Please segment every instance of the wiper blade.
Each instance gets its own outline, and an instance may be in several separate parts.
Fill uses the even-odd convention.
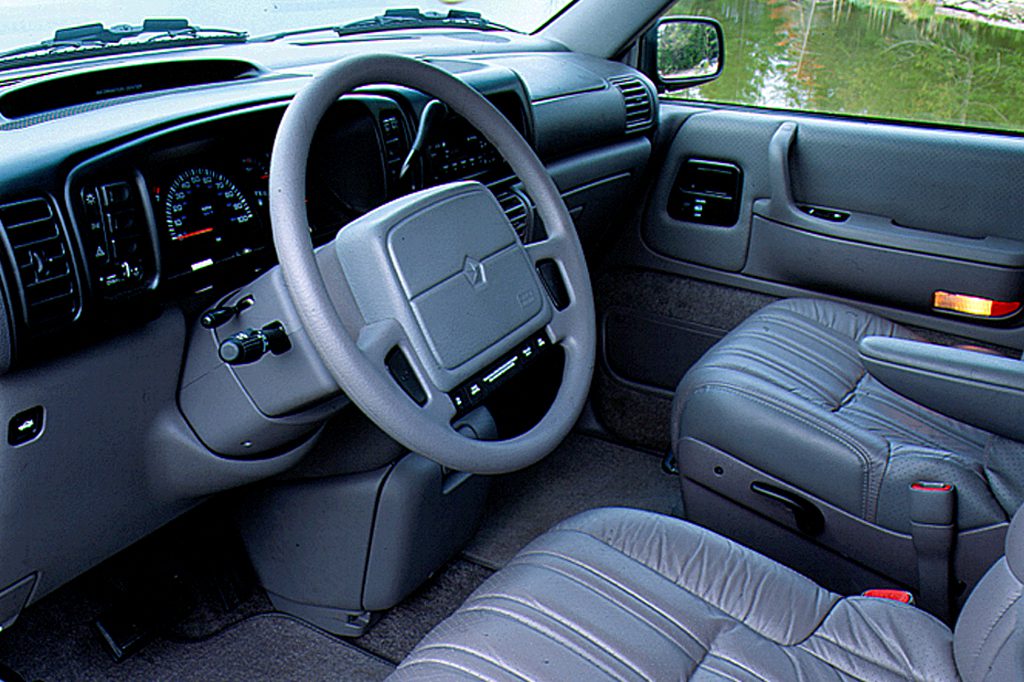
[[[481,30],[515,31],[510,27],[485,19],[479,12],[451,9],[445,14],[434,12],[423,13],[417,8],[404,9],[389,9],[383,14],[336,27],[334,31],[340,36],[359,33],[407,28],[436,27],[447,27],[468,28]]]
[[[289,37],[327,31],[333,32],[342,37],[352,35],[409,28],[430,28],[434,27],[463,28],[478,30],[520,32],[511,27],[486,19],[478,12],[453,9],[444,14],[436,12],[424,13],[415,8],[387,9],[384,14],[337,26],[323,26],[282,32],[254,38],[253,42],[270,42]]]
[[[67,60],[81,56],[80,51],[84,50],[91,54],[98,53],[134,52],[164,48],[177,41],[186,42],[190,45],[243,43],[248,41],[248,33],[229,29],[207,28],[191,25],[187,19],[146,19],[141,26],[118,25],[108,28],[100,23],[96,23],[58,29],[53,38],[0,53],[0,67],[5,67],[13,61],[19,65]],[[137,41],[133,39],[149,36],[148,40]]]

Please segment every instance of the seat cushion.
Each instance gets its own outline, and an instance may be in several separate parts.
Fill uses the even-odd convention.
[[[929,614],[898,602],[860,597],[842,598],[787,568],[718,535],[681,520],[642,511],[610,508],[590,511],[563,522],[527,546],[511,563],[483,584],[456,613],[436,627],[398,668],[390,680],[669,680],[692,679],[739,680],[957,680],[950,629]]]
[[[683,459],[688,439],[710,445],[868,521],[896,531],[909,532],[909,484],[920,479],[946,481],[957,486],[960,529],[970,529],[1004,521],[1022,501],[1017,472],[1024,447],[936,413],[893,392],[867,374],[856,349],[859,340],[871,334],[916,339],[913,333],[879,316],[841,304],[807,299],[788,299],[764,307],[731,332],[689,370],[677,389],[673,409],[672,435],[676,453]]]

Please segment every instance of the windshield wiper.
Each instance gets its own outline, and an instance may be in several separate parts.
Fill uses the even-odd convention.
[[[365,33],[396,30],[408,28],[431,28],[436,27],[476,29],[474,30],[520,32],[510,27],[485,19],[479,12],[451,9],[445,14],[434,12],[423,12],[415,8],[387,9],[384,14],[337,26],[323,26],[282,32],[254,38],[253,42],[268,42],[298,35],[330,31],[341,37]]]
[[[229,29],[205,28],[191,25],[187,19],[146,19],[141,26],[118,25],[107,28],[102,23],[96,23],[58,29],[53,38],[0,53],[0,68],[75,59],[81,56],[83,51],[89,54],[121,53],[163,49],[180,41],[189,45],[245,43],[248,39],[248,33]],[[149,40],[132,40],[149,35]]]

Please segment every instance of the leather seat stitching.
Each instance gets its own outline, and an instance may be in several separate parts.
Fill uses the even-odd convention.
[[[901,397],[896,393],[880,385],[877,390],[870,393],[865,393],[866,397],[873,399],[901,413],[906,416],[927,426],[951,439],[959,442],[970,449],[975,450],[982,448],[984,444],[971,438],[952,427],[951,423],[963,428],[962,423]]]
[[[744,665],[733,659],[721,653],[715,652],[709,652],[709,658],[721,660],[734,666],[740,669],[754,677],[758,680],[765,682],[771,682],[767,678],[753,670],[748,666]],[[737,678],[728,674],[721,670],[706,665],[705,668],[710,670],[716,674],[736,682],[745,682]]]
[[[600,650],[608,654],[639,675],[643,676],[640,670],[626,659],[616,654],[604,643],[581,629],[581,624],[572,622],[554,611],[543,608],[507,594],[487,594],[483,599],[484,601],[497,600],[505,600],[539,613],[583,637]],[[694,661],[693,657],[674,639],[648,619],[642,616],[622,603],[618,602],[564,573],[544,564],[528,564],[535,568],[552,571],[567,579],[578,583],[615,607],[633,615],[655,632],[662,635],[664,640],[670,644],[689,660]],[[703,656],[707,649],[693,634],[680,627],[682,631],[686,634],[699,646]]]
[[[802,423],[819,432],[831,438],[851,451],[861,462],[863,474],[861,514],[865,519],[868,511],[871,507],[869,491],[871,487],[870,464],[870,455],[844,434],[833,431],[829,425],[810,421],[784,403],[779,402],[769,397],[754,394],[743,388],[733,385],[715,382],[702,385],[694,394],[718,389],[733,393],[759,403],[775,411]]]
[[[867,372],[863,372],[845,395],[841,397],[838,404],[832,410],[833,413],[839,413],[843,408],[847,407],[858,393],[862,383],[867,375]]]
[[[804,643],[789,648],[796,649],[820,661],[827,666],[833,669],[841,672],[859,682],[875,682],[861,677],[816,653],[806,648]],[[904,673],[893,670],[876,662],[858,655],[853,651],[837,645],[839,649],[859,659],[869,663],[875,664],[881,669],[891,673],[902,679],[907,679]],[[818,637],[835,645],[835,643],[819,635],[814,635],[814,637]]]
[[[761,354],[748,350],[737,349],[728,350],[733,358],[721,357],[715,358],[715,363],[709,363],[708,367],[715,369],[737,372],[753,379],[784,390],[788,390],[777,377],[765,376],[754,371],[754,367],[761,366],[773,371],[777,374],[785,375],[798,388],[810,389],[816,394],[815,399],[803,398],[809,402],[815,402],[824,407],[830,406],[834,401],[829,391],[819,382],[815,382],[804,373],[798,372],[784,363],[768,360]]]
[[[627,594],[676,625],[681,631],[688,635],[703,648],[707,649],[710,644],[702,642],[696,635],[670,614],[634,591],[612,579],[591,566],[567,556],[548,550],[534,550],[522,553],[519,556],[546,555],[561,559],[591,573],[617,587]],[[673,580],[646,563],[637,559],[597,537],[583,531],[573,530],[565,531],[579,533],[599,543],[620,554],[628,559],[645,567],[672,585],[723,614],[732,617],[728,612],[686,587]]]
[[[463,614],[477,612],[489,612],[516,622],[559,645],[563,648],[575,654],[581,659],[592,664],[613,678],[626,682],[626,678],[616,673],[607,666],[588,656],[581,648],[565,638],[557,635],[537,622],[524,618],[506,610],[483,604],[475,604],[471,606],[465,606],[460,610]],[[632,666],[610,652],[606,652],[632,670],[643,678],[642,674]],[[584,638],[596,644],[597,643],[584,635]]]
[[[858,342],[866,336],[877,335],[905,338],[918,338],[907,330],[887,319],[846,305],[830,302],[829,305],[845,312],[849,311],[855,317],[863,317],[866,324],[862,325],[862,333],[855,333],[851,335],[843,334],[835,326],[827,324],[823,319],[813,317],[794,308],[794,306],[784,304],[804,300],[814,301],[811,299],[789,299],[780,302],[780,307],[795,316],[803,318],[815,324]],[[873,332],[866,328],[873,321],[882,323],[883,329]]]
[[[856,337],[848,335],[841,332],[834,327],[800,314],[794,311],[787,311],[786,315],[776,312],[756,317],[759,322],[767,320],[801,335],[814,342],[829,346],[850,360],[859,362],[859,354],[852,346],[860,340]]]
[[[699,637],[668,613],[629,589],[622,584],[595,570],[589,565],[573,561],[563,555],[546,550],[532,550],[528,556],[547,556],[563,560],[591,573],[658,614],[674,625],[702,649],[706,651],[707,646]],[[517,561],[516,564],[521,564],[553,572],[591,591],[596,595],[617,607],[622,608],[660,634],[669,642],[679,648],[684,654],[689,655],[670,634],[647,618],[639,613],[573,576],[550,565],[537,562]],[[616,551],[617,549],[588,534],[583,534]],[[623,553],[619,552],[634,562],[643,563]],[[670,580],[660,572],[653,571],[665,580]],[[697,595],[693,594],[695,598],[700,599]]]
[[[849,361],[853,364],[861,365],[859,353],[851,347],[851,341],[835,339],[829,336],[830,333],[849,338],[841,335],[832,328],[821,325],[813,325],[811,329],[806,325],[801,325],[789,317],[773,320],[775,327],[781,328],[773,334],[766,328],[760,329],[761,337],[788,352],[792,352],[793,346],[812,355],[816,364],[836,377],[845,380],[845,375],[841,373],[841,367],[834,362],[830,362],[830,357],[812,348],[816,345],[835,351],[836,355]],[[781,337],[793,342],[790,344],[782,344]],[[764,322],[762,317],[758,322]]]
[[[494,678],[486,677],[482,674],[465,666],[461,666],[449,661],[439,658],[421,656],[422,652],[435,649],[450,649],[470,656],[474,656],[494,665],[520,680],[524,682],[532,682],[527,678],[523,677],[510,668],[493,662],[473,651],[459,647],[440,645],[432,645],[417,649],[417,658],[402,663],[398,670],[405,670],[420,665],[430,665],[448,667],[475,678],[484,682],[495,682]]]
[[[982,637],[978,641],[974,654],[974,659],[980,659],[981,652],[989,637],[999,623],[1006,614],[1014,605],[1020,601],[1021,594],[1019,593],[1012,597],[992,621]]]
[[[629,554],[623,550],[588,532],[576,529],[563,529],[563,532],[579,533],[596,541],[632,561],[645,567],[655,574],[692,597],[714,609],[720,613],[738,622],[764,638],[781,645],[785,644],[750,626],[737,615],[726,610],[723,606],[696,592],[685,585],[662,573],[649,564]],[[593,567],[571,557],[548,550],[532,550],[519,555],[543,554],[556,557],[587,571],[613,584],[662,615],[692,637],[706,648],[710,648],[712,641],[704,644],[672,616],[625,586],[620,584]],[[820,625],[835,606],[839,599],[829,607],[816,627]],[[816,584],[815,589],[822,590]]]

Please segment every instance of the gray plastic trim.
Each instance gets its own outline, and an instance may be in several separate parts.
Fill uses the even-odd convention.
[[[936,255],[931,255],[827,236],[754,216],[750,236],[750,255],[742,273],[764,279],[807,286],[823,291],[840,291],[869,300],[882,301],[921,311],[931,311],[934,292],[952,289],[956,292],[1001,301],[1017,301],[1024,297],[1024,269],[989,265]]]
[[[929,408],[958,420],[1014,440],[1024,440],[1024,363],[1020,360],[963,349],[895,338],[872,336],[862,339],[858,348],[861,359],[870,374],[894,391]]]
[[[736,516],[738,509],[751,510],[788,530],[790,547],[782,558],[798,557],[814,548],[825,547],[841,556],[853,559],[860,570],[866,566],[905,586],[915,586],[917,582],[917,555],[910,535],[885,529],[838,508],[788,483],[766,473],[702,441],[685,438],[677,455],[688,516],[711,528],[720,528],[730,523],[726,519]],[[967,585],[960,598],[965,597],[1002,552],[1004,537],[1009,524],[1005,522],[958,533],[956,544],[955,565],[956,576]],[[754,481],[767,482],[811,502],[825,517],[824,531],[812,539],[800,534],[795,527],[791,513],[781,506],[751,491],[750,484]],[[753,548],[778,557],[777,553],[754,533],[742,539]],[[690,493],[702,489],[716,493],[717,502],[712,505],[706,495],[699,505]],[[833,569],[829,566],[812,572],[813,577],[827,579]],[[880,585],[866,584],[860,590]]]
[[[934,256],[940,256],[990,265],[1024,268],[1024,241],[999,237],[965,237],[900,226],[891,218],[847,210],[851,217],[839,223],[813,217],[800,209],[793,198],[790,165],[791,151],[799,130],[797,122],[785,121],[778,127],[768,144],[770,200],[759,199],[754,202],[753,213],[786,225],[826,236]]]

